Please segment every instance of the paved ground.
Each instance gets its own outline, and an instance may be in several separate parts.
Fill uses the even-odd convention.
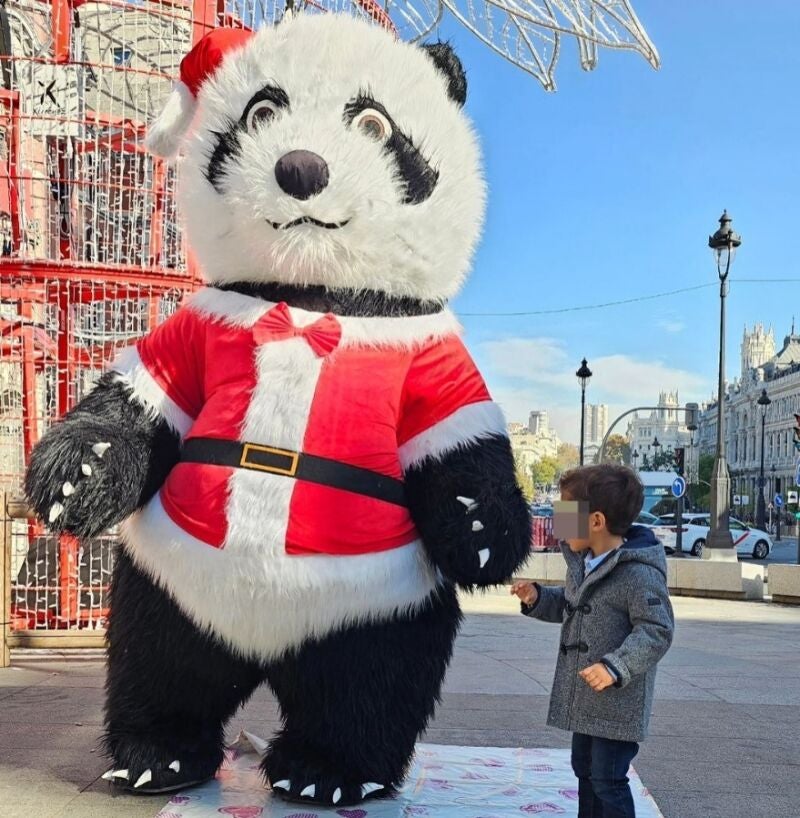
[[[675,602],[679,624],[675,643],[660,671],[651,735],[635,764],[667,818],[800,818],[800,610],[767,604],[677,598]],[[97,750],[102,704],[103,663],[101,654],[17,654],[12,669],[0,670],[0,818],[153,818],[163,801],[125,796],[112,799],[100,775],[107,767]],[[447,682],[443,705],[425,739],[431,742],[492,746],[568,746],[568,735],[544,726],[559,628],[522,618],[512,599],[499,592],[466,600],[467,618]],[[276,709],[267,692],[261,690],[231,726],[233,732],[244,724],[255,733],[269,734],[276,724]]]

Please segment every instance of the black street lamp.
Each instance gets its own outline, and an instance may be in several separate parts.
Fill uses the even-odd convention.
[[[656,471],[660,470],[659,465],[658,454],[658,450],[661,445],[658,440],[656,435],[653,441],[652,446],[655,450],[653,458],[654,468],[655,472]]]
[[[767,411],[767,407],[771,404],[771,400],[767,394],[766,389],[762,389],[761,395],[757,401],[758,405],[762,407],[761,412],[762,425],[761,434],[761,450],[759,480],[759,493],[757,502],[756,527],[761,530],[765,530],[765,514],[766,510],[765,506],[764,485],[765,481],[764,472],[765,421]]]
[[[775,532],[775,539],[779,541],[780,539],[780,528],[781,508],[775,504],[773,499],[774,510],[776,523]],[[776,497],[778,493],[777,488],[776,467],[773,463],[771,470],[773,485],[773,490]]]
[[[637,470],[637,467],[638,459],[640,455],[637,449],[635,449],[631,456],[634,462],[634,470]]]
[[[581,384],[581,418],[580,441],[580,450],[579,465],[584,466],[584,448],[585,426],[585,396],[586,386],[593,373],[589,369],[587,365],[587,360],[584,358],[579,369],[575,373]]]
[[[708,245],[714,253],[720,285],[720,332],[717,407],[717,430],[716,453],[712,475],[710,496],[711,506],[710,528],[703,551],[703,559],[733,561],[737,560],[729,527],[730,503],[730,476],[725,456],[724,423],[725,419],[725,300],[728,289],[727,279],[737,249],[741,244],[741,238],[731,227],[731,218],[725,210],[719,220],[721,226],[708,240]]]

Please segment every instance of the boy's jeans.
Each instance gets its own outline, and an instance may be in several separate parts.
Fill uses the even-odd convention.
[[[629,767],[639,748],[637,743],[613,740],[574,733],[572,743],[572,768],[579,781],[579,795],[578,818],[635,818],[635,810],[627,775]]]

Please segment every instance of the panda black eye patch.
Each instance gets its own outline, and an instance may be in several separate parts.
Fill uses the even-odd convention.
[[[405,187],[404,204],[418,204],[429,198],[438,182],[439,172],[431,166],[411,138],[402,131],[382,104],[378,102],[369,95],[362,92],[345,105],[343,117],[346,125],[350,125],[359,113],[370,108],[379,112],[387,119],[392,128],[392,133],[384,145],[385,152],[393,157],[400,177]]]
[[[285,91],[277,86],[271,85],[267,85],[254,94],[245,107],[239,122],[240,126],[245,126],[250,112],[258,103],[265,101],[270,102],[278,108],[289,108],[289,100]]]
[[[231,119],[226,130],[221,132],[214,132],[216,143],[210,158],[206,174],[206,178],[219,194],[224,192],[221,185],[226,161],[239,155],[241,150],[240,133],[246,129],[248,114],[259,102],[268,101],[278,108],[289,108],[289,100],[285,91],[278,86],[267,85],[254,94],[247,104],[238,122]]]

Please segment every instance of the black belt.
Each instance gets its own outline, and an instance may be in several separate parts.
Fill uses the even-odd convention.
[[[181,451],[181,461],[248,469],[291,477],[360,494],[401,506],[406,506],[404,486],[402,481],[371,470],[349,465],[335,460],[285,449],[213,438],[196,437],[186,441]]]

